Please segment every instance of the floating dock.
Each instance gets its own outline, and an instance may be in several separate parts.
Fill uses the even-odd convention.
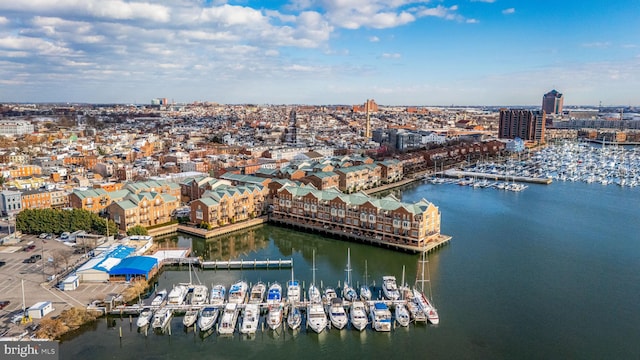
[[[501,174],[485,173],[474,172],[455,170],[447,170],[443,173],[439,173],[447,177],[454,178],[461,178],[465,177],[495,180],[509,181],[529,183],[540,184],[548,185],[552,183],[552,179],[548,178],[539,178],[519,176],[514,176]]]
[[[162,260],[162,266],[170,265],[179,266],[192,264],[190,265],[198,266],[203,269],[256,269],[279,268],[289,268],[293,267],[293,259],[277,259],[255,260],[227,260],[229,261],[222,260],[204,261],[198,258],[192,257],[185,257],[181,258],[167,258]]]

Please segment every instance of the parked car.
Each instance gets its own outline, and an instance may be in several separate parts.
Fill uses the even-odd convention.
[[[30,251],[36,248],[37,247],[33,244],[32,244],[30,245],[29,245],[25,247],[24,246],[24,251]]]
[[[6,300],[4,301],[0,301],[0,310],[4,309],[4,308],[10,304],[10,301]]]
[[[5,261],[0,261],[0,267],[4,266],[6,263]]]
[[[35,254],[31,256],[31,257],[24,260],[24,263],[34,263],[41,259],[41,255],[37,254]]]
[[[46,233],[41,233],[39,236],[40,239],[44,239],[48,237],[46,236],[50,235]]]
[[[68,240],[70,236],[70,233],[68,232],[64,232],[60,235],[60,239],[63,240]]]

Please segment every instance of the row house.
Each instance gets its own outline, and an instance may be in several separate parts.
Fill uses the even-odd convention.
[[[28,164],[30,160],[30,156],[25,154],[18,154],[11,152],[0,153],[0,163],[15,164]]]
[[[74,190],[69,196],[69,204],[71,208],[88,210],[94,213],[99,213],[106,209],[112,201],[111,194],[103,189],[89,189],[85,190]]]
[[[180,196],[181,202],[186,203],[201,198],[203,193],[207,191],[212,190],[220,186],[230,186],[231,182],[227,180],[221,180],[206,176],[201,176],[199,177],[187,178],[179,184],[180,188]]]
[[[2,170],[2,175],[6,178],[24,178],[36,176],[42,174],[42,167],[35,165],[21,165],[17,166],[14,166],[10,168]]]
[[[111,203],[107,208],[107,212],[109,219],[113,220],[121,231],[125,232],[132,227],[137,226],[149,227],[154,225],[163,224],[171,221],[171,215],[179,206],[179,201],[177,197],[167,194],[156,192],[146,192],[134,193],[127,191],[128,193],[122,200]]]
[[[157,192],[163,194],[167,194],[179,198],[181,189],[179,184],[173,182],[165,181],[147,180],[149,181],[132,182],[126,183],[123,188],[133,193],[137,194],[143,192]]]
[[[376,165],[359,165],[336,169],[335,171],[339,176],[339,190],[346,192],[354,192],[378,186],[381,179],[381,167]]]
[[[63,164],[67,166],[72,165],[81,166],[87,169],[94,169],[94,168],[98,162],[97,156],[93,155],[86,155],[88,156],[80,155],[73,156],[68,156],[63,159]]]
[[[332,172],[313,172],[300,180],[302,183],[309,184],[313,184],[316,189],[325,190],[334,187],[339,189],[340,181],[340,177],[338,173]]]
[[[44,190],[37,189],[33,190],[27,190],[22,192],[22,196],[21,200],[23,209],[46,209],[51,208],[51,192]]]
[[[425,246],[429,241],[436,240],[440,233],[440,223],[441,215],[439,209],[434,204],[423,199],[415,203],[405,203],[400,201],[392,195],[379,199],[371,197],[361,192],[354,194],[348,195],[334,189],[328,190],[318,190],[311,187],[285,186],[279,190],[274,198],[270,216],[275,220],[281,219],[307,226],[345,232],[378,240],[379,242],[418,248]]]
[[[230,224],[250,219],[260,215],[265,211],[268,191],[267,187],[259,185],[239,185],[241,186],[219,188],[212,191],[208,191],[203,194],[201,198],[195,200],[190,203],[190,219],[191,223],[198,224],[204,223],[214,227]]]
[[[382,183],[390,183],[398,181],[403,178],[403,168],[402,164],[399,160],[394,159],[390,160],[387,160],[376,163],[381,167],[381,175],[380,175]]]
[[[2,190],[0,193],[0,211],[3,216],[14,216],[22,210],[22,202],[21,200],[22,194],[20,191],[10,190]]]

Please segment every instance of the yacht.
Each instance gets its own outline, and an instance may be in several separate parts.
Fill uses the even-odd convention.
[[[193,291],[191,299],[191,304],[194,305],[202,305],[206,303],[208,299],[209,291],[207,286],[205,285],[196,285],[193,287]]]
[[[248,302],[250,304],[261,304],[264,300],[266,290],[266,286],[263,282],[258,282],[252,286]]]
[[[279,304],[282,300],[282,288],[280,284],[276,282],[275,282],[269,287],[267,295],[267,301],[266,299],[267,304]]]
[[[248,284],[243,281],[238,281],[230,287],[229,292],[228,301],[229,303],[242,304],[246,301],[248,293]]]
[[[228,302],[220,316],[220,320],[218,326],[218,333],[221,335],[230,335],[234,333],[237,321],[238,315],[238,303],[232,302]]]
[[[383,276],[383,282],[382,287],[383,293],[386,298],[390,300],[397,300],[400,298],[400,294],[396,283],[396,279],[395,276]]]
[[[342,299],[337,297],[336,297],[331,300],[329,310],[329,316],[332,326],[338,329],[343,329],[346,325],[348,321],[347,313],[344,308]]]
[[[259,322],[260,316],[260,309],[258,304],[250,303],[245,306],[240,329],[241,334],[254,334],[257,330]]]
[[[163,330],[167,327],[170,322],[170,321],[173,316],[171,309],[166,308],[162,308],[158,310],[157,310],[153,318],[153,321],[152,325],[155,330]]]
[[[162,306],[166,300],[167,294],[167,290],[165,289],[162,290],[156,293],[156,295],[152,301],[151,304],[151,306]]]
[[[198,318],[198,311],[194,309],[187,310],[183,318],[183,325],[187,328],[193,326],[196,322]]]
[[[320,333],[327,327],[328,321],[327,317],[325,313],[323,305],[319,302],[310,302],[307,309],[307,324],[311,329],[317,333]]]
[[[370,309],[370,315],[372,327],[375,331],[383,332],[387,332],[391,331],[391,313],[386,304],[382,302],[376,302]]]
[[[407,308],[404,304],[400,303],[399,303],[395,305],[395,319],[397,323],[401,326],[406,327],[409,325],[411,318],[410,319],[410,314]]]
[[[368,319],[367,317],[365,304],[361,301],[353,301],[351,304],[349,315],[352,326],[358,330],[361,331],[365,329],[368,323]]]
[[[212,329],[219,315],[219,310],[217,307],[207,306],[201,310],[197,323],[198,328],[203,332],[210,331],[208,330]]]
[[[169,293],[167,299],[167,303],[171,305],[182,305],[184,302],[189,290],[187,286],[182,284],[177,284]]]
[[[220,284],[217,284],[213,286],[212,287],[209,300],[211,305],[223,305],[225,300],[226,294],[226,290],[225,286]]]
[[[137,325],[139,328],[143,328],[149,325],[153,317],[153,310],[150,308],[144,308],[140,314],[137,320]]]
[[[291,307],[289,313],[287,317],[287,325],[288,325],[290,329],[294,330],[298,329],[301,325],[302,321],[302,317],[301,312],[297,306],[291,305]]]

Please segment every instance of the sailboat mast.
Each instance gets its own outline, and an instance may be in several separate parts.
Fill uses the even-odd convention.
[[[315,270],[316,272],[315,263],[315,249],[313,250],[312,265],[312,283],[315,287]]]

